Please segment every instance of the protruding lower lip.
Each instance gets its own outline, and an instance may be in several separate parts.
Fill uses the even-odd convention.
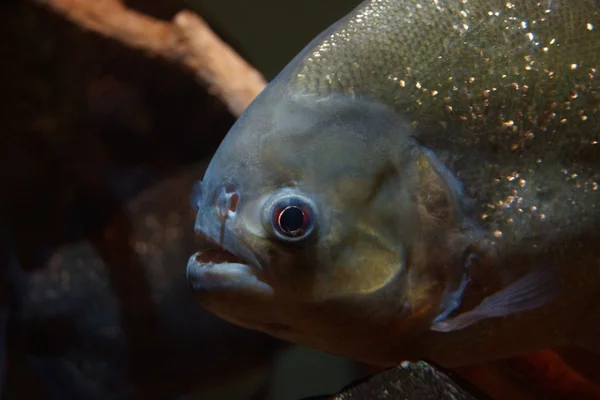
[[[229,274],[223,276],[222,271],[225,269],[229,271],[242,270],[246,272],[248,268],[241,259],[226,251],[214,249],[208,249],[210,250],[200,251],[191,256],[188,262],[186,272],[187,279],[193,290],[199,290],[206,289],[208,285],[213,286],[215,283],[220,284],[226,283],[222,281],[230,277]]]
[[[212,264],[224,263],[228,260],[235,263],[247,264],[259,269],[263,268],[254,254],[242,246],[237,246],[238,251],[224,247],[224,246],[212,237],[199,230],[196,230],[196,234],[201,237],[203,241],[207,242],[208,247],[204,250],[198,252],[194,255],[198,258],[197,263]],[[238,252],[239,250],[241,253],[241,257],[233,254]],[[240,242],[238,238],[236,242]]]
[[[188,282],[194,291],[199,292],[214,290],[238,292],[256,292],[262,295],[272,295],[272,289],[268,284],[261,280],[262,275],[260,270],[246,263],[239,258],[225,251],[212,249],[196,253],[191,256],[187,265],[186,274]]]

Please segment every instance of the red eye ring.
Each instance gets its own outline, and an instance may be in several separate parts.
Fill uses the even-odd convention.
[[[277,211],[276,216],[277,220],[276,225],[281,234],[292,237],[296,237],[302,235],[309,223],[309,218],[308,214],[302,207],[295,205],[289,205]]]
[[[297,241],[302,240],[309,236],[313,230],[314,226],[314,208],[311,202],[302,196],[292,196],[279,197],[272,205],[271,210],[270,223],[273,231],[278,238],[287,241]]]

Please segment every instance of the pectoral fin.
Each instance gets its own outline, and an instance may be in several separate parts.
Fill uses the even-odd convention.
[[[450,318],[447,318],[435,323],[431,328],[433,331],[448,332],[459,330],[469,326],[487,318],[502,317],[535,309],[548,303],[557,297],[560,292],[560,282],[553,268],[543,268],[539,267],[534,269],[502,290],[486,298],[474,309]]]

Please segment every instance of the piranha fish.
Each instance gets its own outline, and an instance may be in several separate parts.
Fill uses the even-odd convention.
[[[409,359],[427,359],[451,368],[561,345],[574,345],[600,353],[600,48],[600,3],[596,1],[402,0],[367,0],[316,38],[276,77],[239,118],[218,148],[203,178],[193,189],[193,201],[198,210],[194,229],[211,240],[215,247],[192,255],[187,267],[187,279],[205,308],[231,322],[280,338],[383,367]]]

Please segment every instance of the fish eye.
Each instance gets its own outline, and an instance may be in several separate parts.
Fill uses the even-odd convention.
[[[280,239],[287,241],[299,241],[308,237],[314,229],[314,207],[312,203],[303,196],[295,194],[288,193],[273,199],[269,206],[269,214],[270,226],[275,235]]]
[[[280,233],[287,236],[295,237],[302,234],[306,227],[309,223],[307,214],[303,209],[303,208],[297,205],[290,205],[282,209],[277,211],[275,216],[277,219],[276,226]]]

